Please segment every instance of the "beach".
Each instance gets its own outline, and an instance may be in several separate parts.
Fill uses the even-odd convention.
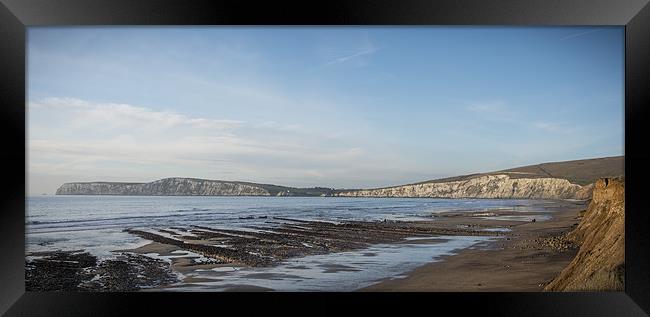
[[[29,290],[127,291],[448,291],[541,290],[545,284],[562,270],[576,253],[576,248],[562,236],[577,224],[578,213],[585,209],[586,201],[558,200],[509,200],[358,198],[306,198],[287,200],[283,198],[169,198],[163,203],[159,198],[97,197],[51,198],[42,201],[42,214],[35,213],[30,242],[26,262],[26,279]],[[67,222],[46,221],[49,214],[60,211],[60,201],[74,207]],[[141,214],[135,217],[118,210],[139,208]],[[76,209],[98,208],[96,213],[77,213]]]
[[[406,278],[388,279],[363,289],[362,291],[482,291],[542,291],[545,285],[559,274],[571,261],[577,252],[577,248],[565,239],[564,235],[577,225],[579,212],[584,208],[578,207],[570,207],[555,213],[551,219],[541,222],[527,222],[523,223],[503,222],[499,224],[513,229],[505,237],[497,241],[487,242],[477,247],[463,250],[452,256],[447,256],[444,260],[422,266],[408,273]]]

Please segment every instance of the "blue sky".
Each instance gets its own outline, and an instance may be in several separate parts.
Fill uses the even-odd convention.
[[[54,192],[60,183],[71,181],[146,181],[173,176],[261,182],[295,186],[363,187],[384,186],[544,162],[623,155],[624,54],[624,31],[622,27],[333,27],[292,28],[214,27],[151,28],[37,27],[28,29],[28,155],[29,193]]]

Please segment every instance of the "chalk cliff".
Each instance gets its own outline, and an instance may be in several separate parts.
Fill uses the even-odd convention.
[[[274,185],[232,181],[213,180],[189,178],[167,178],[147,183],[100,182],[79,182],[65,183],[58,188],[55,195],[120,195],[143,196],[331,196],[334,189],[321,187],[305,188],[297,188]]]
[[[513,199],[588,199],[590,195],[591,185],[580,186],[564,179],[554,178],[518,178],[514,179],[504,173],[495,175],[486,175],[459,181],[439,182],[422,183],[416,184],[384,188],[350,191],[337,193],[338,196],[355,197],[421,197],[444,198],[490,198]]]
[[[163,196],[255,196],[266,196],[270,195],[269,191],[260,186],[244,183],[185,178],[167,178],[156,181],[147,183],[122,183],[100,182],[68,183],[63,184],[56,192],[57,195],[140,195]]]
[[[537,164],[493,172],[472,174],[403,185],[372,189],[337,190],[335,195],[350,197],[420,197],[443,198],[486,198],[521,199],[590,199],[594,181],[600,178],[622,176],[624,172],[624,156],[600,158]]]
[[[233,181],[210,180],[189,178],[169,178],[147,183],[83,182],[63,184],[57,191],[56,195],[157,195],[228,196],[333,196],[356,197],[418,197],[441,198],[486,198],[517,199],[589,199],[596,178],[622,176],[624,157],[614,157],[538,164],[488,173],[473,174],[427,181],[414,184],[372,189],[337,189],[321,187],[301,188]]]

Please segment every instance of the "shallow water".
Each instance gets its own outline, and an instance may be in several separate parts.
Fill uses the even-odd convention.
[[[81,196],[37,196],[27,198],[26,230],[27,234],[27,252],[61,250],[85,250],[102,259],[114,257],[117,253],[111,251],[135,248],[150,242],[122,231],[127,228],[137,228],[145,230],[166,229],[173,231],[170,227],[188,227],[193,225],[252,231],[251,226],[276,226],[274,217],[338,222],[349,220],[372,221],[391,220],[414,221],[436,221],[432,214],[451,211],[472,212],[498,209],[522,212],[521,216],[504,216],[511,220],[529,221],[533,218],[544,221],[551,211],[563,202],[532,200],[461,199],[315,197],[191,197]],[[442,237],[444,241],[433,237],[429,241],[418,239],[408,239],[403,243],[387,245],[373,245],[368,249],[291,259],[274,268],[264,268],[211,271],[196,271],[190,274],[194,277],[211,279],[210,281],[174,288],[174,290],[226,290],[239,284],[279,290],[350,290],[369,285],[380,279],[398,276],[416,267],[456,251],[484,242],[486,237]],[[190,252],[178,253],[163,258],[168,261],[175,257],[194,257],[199,256]]]
[[[174,291],[227,291],[239,286],[252,286],[281,291],[353,291],[373,284],[387,278],[395,278],[426,263],[439,261],[442,256],[454,254],[454,252],[494,238],[473,236],[471,237],[456,236],[446,237],[447,241],[429,244],[416,243],[382,244],[374,245],[367,249],[324,255],[317,255],[288,260],[277,266],[269,268],[217,268],[213,270],[203,270],[189,274],[193,277],[214,280],[207,282],[200,282],[164,289]]]

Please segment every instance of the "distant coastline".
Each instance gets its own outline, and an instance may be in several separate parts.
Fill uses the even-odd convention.
[[[594,182],[599,178],[624,176],[624,156],[611,157],[539,164],[499,171],[446,178],[390,187],[369,189],[338,189],[322,187],[302,188],[246,182],[174,177],[146,183],[120,182],[75,182],[62,184],[56,191],[56,195],[116,195],[139,196],[255,196],[344,197],[457,198],[537,199],[575,199],[582,200],[590,198]]]

